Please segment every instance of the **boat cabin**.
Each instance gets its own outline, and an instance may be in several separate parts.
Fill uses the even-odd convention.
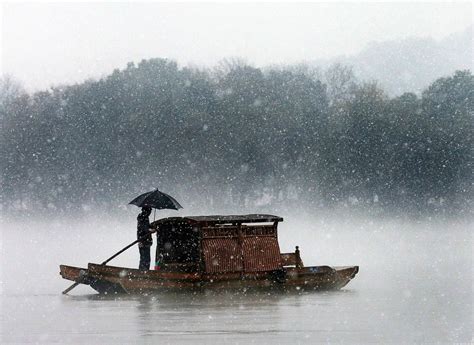
[[[283,218],[271,215],[253,214],[247,215],[205,216],[173,217],[161,219],[152,223],[153,228],[158,226],[155,270],[194,272],[200,272],[209,274],[262,272],[279,270],[290,261],[295,264],[296,257],[291,257],[291,254],[281,254],[278,242],[277,233],[278,224]]]

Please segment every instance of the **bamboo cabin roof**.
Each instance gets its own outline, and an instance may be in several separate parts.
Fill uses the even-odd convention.
[[[260,214],[249,214],[247,215],[220,215],[198,216],[176,217],[170,217],[157,220],[152,223],[158,225],[168,223],[179,223],[183,222],[188,223],[226,224],[239,223],[251,223],[274,222],[278,222],[283,221],[283,218],[274,215]]]

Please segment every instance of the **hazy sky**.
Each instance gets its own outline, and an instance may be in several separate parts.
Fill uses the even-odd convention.
[[[361,50],[368,42],[396,39],[412,36],[432,37],[438,39],[466,28],[473,23],[472,3],[468,2],[434,3],[410,3],[406,2],[390,3],[232,3],[190,3],[70,3],[2,4],[1,63],[2,73],[10,74],[21,81],[27,89],[34,90],[47,87],[53,84],[78,82],[90,77],[97,78],[111,72],[115,68],[123,68],[129,60],[137,62],[144,58],[161,57],[176,59],[180,64],[211,65],[226,57],[243,57],[249,62],[259,66],[274,63],[289,63],[355,53]]]

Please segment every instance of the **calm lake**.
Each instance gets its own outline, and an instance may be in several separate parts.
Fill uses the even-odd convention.
[[[135,221],[133,217],[123,222],[85,220],[28,222],[3,221],[1,225],[0,305],[1,309],[0,343],[113,343],[206,344],[212,343],[257,344],[371,343],[471,342],[473,326],[472,221],[425,220],[421,221],[320,217],[312,219],[282,215],[286,218],[279,228],[281,252],[293,251],[295,245],[299,245],[305,265],[360,265],[360,273],[343,289],[335,292],[267,293],[204,292],[195,294],[161,294],[146,296],[101,297],[87,286],[80,286],[64,297],[60,292],[71,284],[59,276],[59,263],[85,266],[89,262],[100,262],[133,240],[135,235]],[[139,251],[133,248],[110,263],[121,266],[137,266]]]

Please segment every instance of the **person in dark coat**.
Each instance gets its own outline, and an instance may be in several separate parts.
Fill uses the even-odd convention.
[[[152,237],[152,233],[157,230],[150,230],[150,226],[149,217],[151,213],[151,207],[145,206],[139,214],[137,218],[137,239],[144,238],[138,242],[140,256],[139,269],[142,270],[149,270],[151,261],[150,254],[150,249],[153,243]]]

